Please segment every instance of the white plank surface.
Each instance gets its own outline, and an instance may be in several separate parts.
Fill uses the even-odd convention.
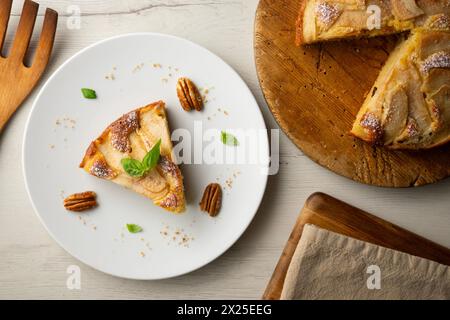
[[[82,264],[63,251],[48,235],[31,208],[24,186],[21,164],[21,147],[25,122],[37,89],[15,115],[0,137],[0,298],[107,298],[259,298],[271,274],[303,202],[314,191],[326,192],[450,248],[450,180],[417,189],[385,189],[362,185],[336,175],[318,166],[306,157],[282,134],[281,139],[281,164],[279,174],[270,178],[266,194],[256,218],[242,238],[224,255],[209,265],[191,274],[170,280],[151,282],[118,279],[98,272]],[[253,91],[264,113],[267,125],[272,128],[277,127],[263,99],[258,83],[253,58],[253,21],[258,0],[77,0],[37,1],[43,6],[49,6],[61,13],[53,58],[43,81],[64,61],[85,46],[110,36],[132,32],[150,31],[172,34],[194,41],[216,53],[238,71]],[[66,268],[73,264],[80,265],[82,285],[81,290],[67,290],[66,285]],[[82,11],[81,30],[71,30],[66,27],[68,5],[78,4]],[[13,30],[18,22],[22,1],[15,0],[10,24]],[[7,46],[11,41],[11,33],[7,33]]]

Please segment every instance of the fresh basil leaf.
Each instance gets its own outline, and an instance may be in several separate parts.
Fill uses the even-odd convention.
[[[149,171],[153,169],[157,164],[159,160],[160,156],[160,151],[161,139],[160,138],[156,144],[153,147],[146,155],[141,162],[135,159],[129,158],[125,158],[121,160],[122,167],[127,174],[133,177],[141,177],[145,175]]]
[[[140,225],[134,224],[127,224],[126,226],[129,232],[132,233],[138,233],[142,231],[143,231],[142,227],[138,226]]]
[[[96,91],[92,89],[87,88],[83,88],[81,89],[83,96],[87,99],[95,99],[97,98]]]
[[[145,166],[146,171],[149,171],[153,169],[157,164],[159,160],[160,156],[160,151],[161,139],[158,140],[158,141],[148,153],[147,153],[142,162],[143,166]]]
[[[141,177],[145,174],[146,170],[140,161],[133,159],[129,158],[125,158],[121,160],[121,163],[123,168],[127,174],[133,177]]]
[[[230,146],[237,146],[240,144],[235,136],[224,131],[222,131],[221,134],[221,140],[223,144]]]

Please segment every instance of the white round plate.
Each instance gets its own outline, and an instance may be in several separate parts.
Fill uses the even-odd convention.
[[[113,121],[128,111],[158,100],[164,100],[167,104],[169,120],[172,131],[179,128],[187,129],[192,135],[192,145],[194,140],[194,123],[206,129],[230,130],[237,129],[266,130],[262,115],[252,93],[235,71],[219,58],[204,48],[183,39],[161,34],[139,33],[111,38],[86,48],[67,61],[54,73],[43,87],[34,103],[25,131],[23,154],[23,166],[27,189],[34,208],[49,233],[66,251],[89,266],[112,275],[134,279],[162,279],[188,273],[209,263],[223,253],[241,236],[252,220],[262,199],[266,187],[267,175],[262,169],[267,167],[269,153],[267,134],[259,140],[258,156],[263,164],[182,164],[181,169],[185,178],[185,187],[188,204],[186,213],[178,216],[157,207],[148,199],[108,181],[91,176],[78,167],[88,145]],[[208,94],[204,112],[186,112],[180,107],[176,94],[176,82],[180,76],[187,76]],[[212,218],[199,210],[198,203],[207,184],[217,181],[224,187],[222,209],[218,217]],[[61,201],[66,195],[93,189],[98,195],[99,207],[86,213],[77,214],[65,210]],[[84,99],[80,88],[94,88],[99,96],[96,100]],[[131,235],[125,227],[129,222],[143,227],[143,232]],[[238,147],[227,147],[237,153],[244,153],[254,149],[240,143]],[[219,137],[212,143],[221,143]]]

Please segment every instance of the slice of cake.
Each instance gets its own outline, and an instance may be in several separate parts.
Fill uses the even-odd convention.
[[[384,145],[394,149],[425,149],[444,144],[450,140],[450,31],[447,19],[443,16],[436,16],[423,28],[414,29],[409,38],[398,45],[396,49],[392,52],[358,114],[352,130],[352,134],[370,143],[378,145]]]
[[[174,213],[182,213],[185,209],[185,200],[182,174],[174,161],[172,153],[173,146],[170,137],[170,132],[164,102],[160,101],[127,113],[107,127],[99,137],[91,143],[80,165],[85,171],[99,178],[105,179],[130,189],[151,199],[154,204]],[[149,154],[149,150],[154,150],[159,147],[159,158],[155,167],[144,174],[131,174],[124,170],[123,159],[133,159],[141,162]]]
[[[450,14],[450,1],[446,0],[302,0],[298,21],[296,41],[298,45],[327,40],[360,37],[368,37],[391,34],[409,30],[422,26],[429,17],[438,14]]]

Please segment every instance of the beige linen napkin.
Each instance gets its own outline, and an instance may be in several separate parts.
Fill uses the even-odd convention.
[[[450,299],[450,267],[425,259],[351,238],[319,228],[313,225],[305,225],[302,235],[288,270],[283,289],[280,299]]]

